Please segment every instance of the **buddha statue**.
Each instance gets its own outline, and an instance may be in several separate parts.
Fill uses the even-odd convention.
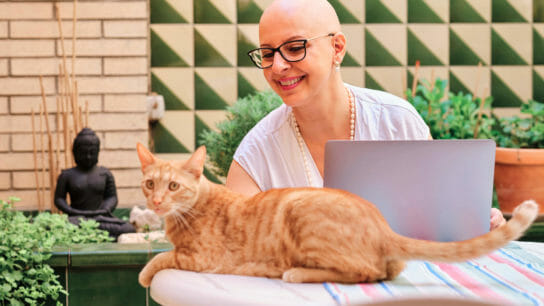
[[[74,139],[72,152],[77,166],[72,168],[63,170],[57,180],[57,186],[55,192],[54,203],[57,208],[69,216],[69,221],[75,225],[79,225],[81,219],[94,219],[100,224],[99,228],[108,231],[111,237],[117,238],[120,234],[125,233],[135,232],[134,227],[129,223],[113,216],[112,212],[116,207],[118,203],[116,188],[113,175],[107,168],[101,166],[97,166],[100,146],[100,141],[94,131],[88,128],[83,128]],[[67,201],[67,193],[70,197],[70,206]]]

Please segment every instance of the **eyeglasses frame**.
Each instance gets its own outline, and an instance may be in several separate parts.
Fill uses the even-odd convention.
[[[258,50],[263,50],[263,49],[272,51],[272,56],[274,57],[276,52],[279,52],[280,55],[285,61],[290,62],[297,62],[301,61],[305,59],[307,53],[307,49],[306,45],[309,41],[325,37],[333,37],[337,34],[333,33],[329,33],[327,34],[321,35],[306,39],[305,39],[286,41],[276,48],[258,48],[248,51],[247,53],[250,59],[254,64],[257,68],[264,69],[266,69],[272,67],[273,63],[268,66],[264,67],[257,64],[251,55],[251,53],[252,53]],[[288,60],[283,54],[280,49],[285,45],[289,43],[293,43],[294,42],[303,42],[304,50],[304,55],[301,59],[295,60]]]

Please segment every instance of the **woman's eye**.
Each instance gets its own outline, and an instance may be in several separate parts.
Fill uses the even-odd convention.
[[[304,49],[304,46],[293,46],[288,48],[289,52],[298,52]]]
[[[154,182],[151,180],[146,180],[145,184],[146,188],[151,189],[155,188],[154,187]]]
[[[180,185],[178,183],[174,182],[170,182],[169,185],[169,189],[172,191],[174,191],[178,189]]]

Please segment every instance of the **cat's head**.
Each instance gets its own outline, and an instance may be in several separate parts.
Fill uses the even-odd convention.
[[[142,189],[147,201],[147,207],[155,212],[158,216],[164,216],[170,213],[182,213],[189,212],[198,200],[201,179],[204,179],[203,174],[204,164],[206,156],[206,150],[204,146],[198,148],[187,161],[170,161],[162,160],[153,155],[146,147],[139,143],[137,143],[137,150],[141,165],[143,176],[141,184]]]

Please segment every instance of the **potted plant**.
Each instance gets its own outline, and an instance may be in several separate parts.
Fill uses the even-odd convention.
[[[544,149],[544,104],[530,99],[527,103],[522,104],[520,110],[522,115],[502,118],[496,118],[496,123],[494,131],[494,137],[497,144],[495,174],[495,186],[500,207],[503,212],[511,213],[514,207],[523,201],[529,199],[533,199],[540,205],[541,213],[544,209]]]
[[[406,92],[407,100],[414,106],[429,128],[433,139],[473,139],[475,138],[486,139],[492,138],[492,127],[495,123],[495,119],[489,116],[491,107],[492,97],[488,97],[484,99],[460,92],[456,94],[450,91],[445,99],[447,82],[448,81],[437,78],[432,84],[425,80],[421,80],[421,84],[417,86],[415,93],[409,88]]]

